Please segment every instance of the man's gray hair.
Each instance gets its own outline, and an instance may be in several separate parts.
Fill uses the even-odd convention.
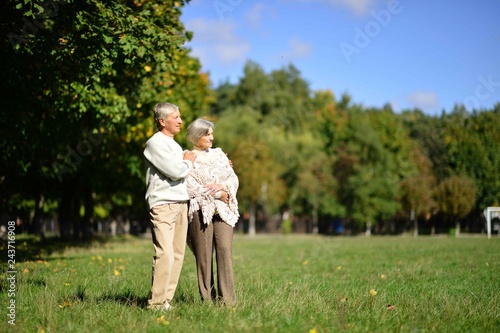
[[[202,137],[208,134],[208,132],[211,127],[212,131],[215,127],[214,123],[208,120],[204,119],[198,118],[189,125],[187,129],[187,137],[188,141],[192,143],[193,145]]]
[[[169,103],[157,103],[154,109],[154,117],[155,123],[158,129],[162,129],[161,128],[159,121],[161,119],[165,119],[171,114],[179,110],[179,106]]]

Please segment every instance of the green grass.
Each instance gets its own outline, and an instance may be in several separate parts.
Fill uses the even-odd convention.
[[[126,237],[83,246],[62,246],[56,243],[38,243],[32,239],[17,239],[16,244],[16,326],[7,324],[6,307],[9,301],[6,266],[4,264],[1,282],[2,331],[25,332],[306,332],[500,332],[500,239],[481,237],[370,237],[329,237],[298,235],[245,237],[237,235],[234,241],[234,267],[238,302],[234,308],[200,302],[198,295],[193,255],[188,249],[172,312],[158,313],[145,309],[150,283],[153,248],[150,239]],[[5,259],[7,251],[3,246],[2,252]],[[369,294],[372,289],[376,291],[376,295]]]

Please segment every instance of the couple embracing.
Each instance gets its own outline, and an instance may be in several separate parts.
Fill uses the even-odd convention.
[[[203,300],[219,301],[226,305],[234,305],[235,295],[232,262],[232,246],[233,228],[239,217],[236,195],[239,184],[238,179],[229,160],[220,148],[212,149],[214,123],[204,119],[198,119],[189,125],[187,132],[188,141],[193,145],[192,151],[183,151],[181,147],[174,139],[174,135],[180,132],[182,121],[178,106],[170,103],[160,103],[155,106],[154,116],[158,131],[147,141],[144,153],[146,165],[146,199],[148,204],[155,254],[153,259],[151,291],[148,300],[148,309],[169,310],[178,283],[183,263],[187,238],[196,260],[197,276],[200,295]],[[217,292],[215,287],[212,267],[213,247],[216,253],[217,275]]]

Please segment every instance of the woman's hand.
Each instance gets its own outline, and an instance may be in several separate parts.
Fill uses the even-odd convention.
[[[210,195],[216,195],[214,194],[220,191],[223,190],[223,185],[221,184],[210,184],[205,186],[206,191],[205,194]]]
[[[229,204],[229,195],[226,191],[222,190],[221,193],[220,200],[227,204]]]

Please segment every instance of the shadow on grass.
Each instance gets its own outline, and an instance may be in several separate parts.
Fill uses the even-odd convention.
[[[84,249],[103,245],[111,241],[119,241],[122,239],[126,242],[128,236],[122,238],[119,236],[113,237],[94,237],[86,241],[80,240],[77,241],[73,240],[66,241],[56,237],[49,237],[42,240],[38,237],[30,235],[18,235],[14,243],[10,243],[4,242],[0,243],[0,252],[7,253],[8,249],[15,249],[15,262],[23,262],[41,260],[47,260],[45,261],[65,259],[66,260],[71,259],[66,257],[54,257],[53,254],[63,254],[66,249],[73,248],[82,248]]]
[[[132,306],[142,308],[147,308],[148,302],[148,296],[137,296],[136,293],[129,289],[125,289],[115,293],[109,294],[102,296],[97,299],[98,302],[114,302],[129,306]],[[192,304],[196,302],[195,297],[191,295],[187,295],[181,292],[175,296],[175,304]],[[84,288],[83,290],[79,288],[76,298],[83,302],[84,299]],[[201,302],[200,298],[197,302]]]
[[[128,289],[126,289],[115,293],[102,296],[97,299],[98,302],[114,302],[119,303],[125,305],[137,307],[142,308],[147,308],[147,303],[148,297],[144,296],[137,296],[135,293]],[[84,299],[84,295],[80,295],[78,299],[82,300]]]

